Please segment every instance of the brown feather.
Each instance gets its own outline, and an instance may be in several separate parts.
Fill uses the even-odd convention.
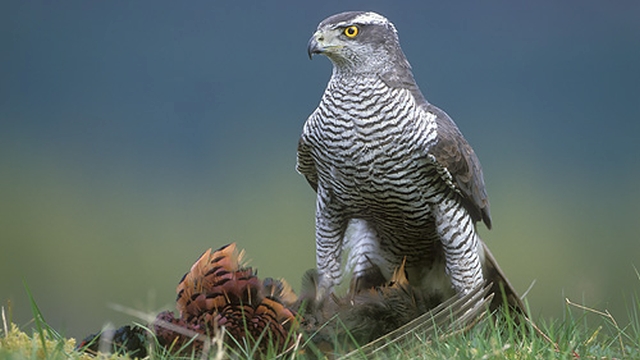
[[[288,336],[297,326],[296,312],[289,307],[297,300],[290,286],[282,280],[267,279],[263,282],[256,275],[254,270],[241,264],[243,253],[237,251],[236,246],[233,242],[213,252],[210,248],[201,255],[177,286],[177,307],[180,318],[174,318],[172,313],[161,313],[153,327],[162,344],[188,344],[194,333],[209,337],[219,333],[222,326],[234,340],[227,341],[230,345],[243,344],[245,339],[249,343],[259,341],[259,349],[265,349],[269,346],[273,346],[277,349],[284,349],[292,338]],[[189,350],[201,351],[203,348],[202,339],[194,341]]]

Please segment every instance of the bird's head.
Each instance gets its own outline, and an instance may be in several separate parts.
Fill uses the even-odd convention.
[[[332,62],[338,71],[365,73],[376,73],[381,74],[393,69],[409,69],[410,67],[400,47],[396,28],[390,21],[383,16],[373,12],[355,11],[336,14],[322,21],[308,43],[308,53],[310,58],[315,54],[326,55]]]

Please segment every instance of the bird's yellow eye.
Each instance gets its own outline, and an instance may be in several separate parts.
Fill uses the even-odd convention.
[[[353,25],[351,26],[349,26],[344,29],[344,34],[349,38],[353,38],[357,36],[359,32],[359,28],[357,26]]]

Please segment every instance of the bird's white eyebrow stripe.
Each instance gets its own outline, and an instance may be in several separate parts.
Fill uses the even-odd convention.
[[[351,23],[372,24],[378,25],[382,25],[388,23],[388,20],[384,17],[376,13],[372,12],[368,12],[361,14],[352,19]]]
[[[391,27],[395,33],[397,32],[394,25],[388,20],[383,16],[374,12],[366,12],[355,17],[348,21],[343,21],[332,26],[332,29],[336,29],[349,26],[354,24],[371,25],[386,25]]]

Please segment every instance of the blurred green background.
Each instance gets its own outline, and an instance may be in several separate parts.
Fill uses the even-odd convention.
[[[121,325],[137,319],[109,308],[111,303],[146,311],[173,308],[176,282],[205,249],[236,241],[262,276],[285,277],[298,289],[301,273],[314,265],[313,213],[315,193],[294,170],[297,140],[304,120],[317,104],[332,70],[328,59],[307,60],[305,47],[319,20],[343,10],[370,9],[388,16],[397,26],[403,46],[426,98],[452,115],[482,161],[491,202],[495,230],[480,232],[519,291],[536,282],[528,297],[535,316],[562,317],[564,298],[609,311],[626,323],[626,303],[640,287],[633,266],[640,267],[640,3],[636,1],[545,1],[443,2],[376,1],[327,2],[157,1],[7,1],[0,3],[0,300],[5,308],[10,300],[14,322],[24,326],[32,318],[23,282],[29,286],[48,323],[66,335],[80,337],[100,329],[105,322]]]

